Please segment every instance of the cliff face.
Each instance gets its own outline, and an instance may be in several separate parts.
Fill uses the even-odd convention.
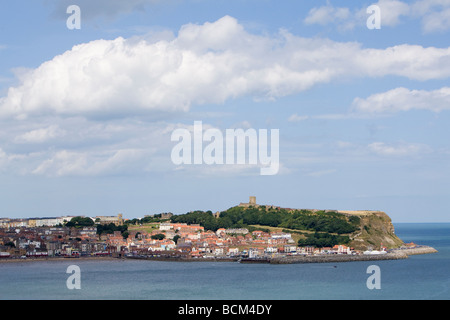
[[[395,233],[394,227],[390,218],[385,212],[377,211],[341,211],[339,212],[351,216],[358,216],[360,219],[360,227],[358,231],[354,232],[351,236],[350,246],[358,250],[366,250],[368,249],[379,250],[382,245],[389,249],[396,248],[402,245],[403,242]]]

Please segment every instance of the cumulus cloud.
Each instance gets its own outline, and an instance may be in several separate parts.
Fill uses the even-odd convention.
[[[227,16],[214,22],[184,25],[177,34],[160,38],[134,37],[129,39],[97,40],[78,45],[31,70],[21,70],[17,86],[8,88],[6,95],[0,98],[0,169],[38,175],[103,175],[121,172],[138,173],[155,170],[159,172],[175,170],[170,162],[170,133],[181,124],[168,124],[168,118],[189,111],[193,105],[225,103],[229,99],[252,96],[256,99],[275,99],[307,90],[317,85],[344,78],[381,77],[391,75],[417,80],[442,79],[450,76],[450,49],[407,45],[402,45],[381,49],[363,48],[361,44],[354,42],[341,43],[327,39],[298,37],[284,30],[274,35],[256,35],[249,32],[234,18]],[[448,87],[431,92],[403,89],[355,100],[354,107],[360,111],[396,109],[403,100],[410,109],[426,108],[425,101],[435,101],[433,111],[443,110],[448,103]],[[373,144],[370,151],[380,154],[398,153],[408,147]],[[255,168],[210,168],[211,171],[237,173],[248,170],[253,172]],[[292,114],[288,120],[293,122],[307,120],[307,116]]]
[[[445,87],[435,90],[428,91],[426,90],[410,90],[406,88],[400,87],[381,93],[374,94],[364,99],[362,98],[356,98],[353,102],[353,107],[356,111],[370,113],[393,113],[402,111],[417,110],[427,110],[435,112],[439,112],[445,110],[450,110],[450,87]]]
[[[352,42],[341,43],[325,39],[308,39],[295,36],[283,30],[273,36],[262,36],[249,33],[233,17],[225,16],[217,21],[201,25],[189,24],[182,27],[174,39],[149,42],[137,37],[130,39],[98,40],[78,45],[21,76],[21,84],[8,89],[7,95],[0,99],[0,115],[23,119],[31,115],[48,114],[69,116],[78,115],[89,117],[138,115],[144,112],[186,112],[195,104],[221,104],[228,100],[244,96],[252,96],[256,99],[274,99],[307,90],[316,85],[344,77],[378,77],[393,75],[419,80],[439,79],[450,76],[450,48],[442,48],[402,45],[381,49],[363,49],[360,44]]]

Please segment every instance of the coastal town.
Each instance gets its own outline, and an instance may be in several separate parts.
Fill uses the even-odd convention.
[[[214,232],[197,224],[173,223],[168,219],[147,225],[147,230],[130,228],[125,235],[120,231],[114,231],[110,233],[97,233],[99,227],[106,225],[122,226],[125,222],[121,214],[117,216],[88,218],[94,222],[92,226],[74,227],[67,223],[76,217],[21,219],[0,219],[0,259],[23,259],[65,257],[127,257],[203,259],[235,259],[239,258],[260,259],[279,256],[312,255],[359,255],[364,253],[344,245],[318,248],[311,246],[298,246],[291,233],[276,231],[269,232],[260,230],[250,231],[245,228],[221,228]],[[372,250],[370,254],[382,254],[387,253],[387,249],[383,247],[378,250]]]
[[[120,213],[115,216],[72,216],[33,218],[0,218],[0,260],[68,258],[128,258],[162,260],[263,262],[280,263],[288,262],[344,261],[405,258],[409,254],[418,254],[435,252],[434,248],[428,248],[411,243],[404,243],[394,236],[390,219],[383,212],[291,209],[270,205],[260,205],[256,203],[256,197],[251,196],[248,203],[242,203],[223,212],[199,211],[192,211],[184,215],[176,215],[169,213],[147,215],[140,219],[125,219]],[[398,240],[395,246],[386,247],[382,242],[376,246],[354,248],[349,244],[350,232],[371,234],[378,237],[386,235],[376,231],[376,222],[387,221],[379,228],[392,230],[384,239],[388,241],[394,238]],[[278,220],[286,219],[286,224],[298,228],[304,220],[308,224],[302,229],[287,229]],[[374,222],[369,225],[359,225],[361,217]],[[333,228],[334,231],[318,232],[321,228]],[[253,223],[241,224],[244,219]]]

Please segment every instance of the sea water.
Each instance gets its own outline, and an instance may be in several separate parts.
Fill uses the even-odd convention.
[[[234,262],[174,262],[135,260],[90,261],[71,259],[56,261],[0,263],[0,299],[24,299],[31,300],[54,299],[75,300],[93,299],[204,300],[214,299],[223,300],[234,300],[265,299],[274,300],[361,299],[365,300],[382,299],[408,300],[415,299],[450,299],[450,223],[430,223],[428,224],[394,224],[397,235],[406,242],[413,242],[434,247],[439,253],[413,256],[402,260],[309,264],[272,265],[268,264],[242,264]],[[379,267],[380,289],[369,289],[366,282],[371,275],[367,270],[372,264]],[[74,264],[79,267],[79,279],[80,289],[70,289],[66,282],[72,274],[67,273],[68,267]]]

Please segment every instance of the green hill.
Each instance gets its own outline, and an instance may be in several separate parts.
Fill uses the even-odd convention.
[[[399,247],[404,243],[396,234],[390,217],[385,212],[377,211],[340,211],[340,213],[347,215],[350,217],[354,216],[360,219],[358,230],[351,234],[351,238],[350,245],[356,249],[364,250],[368,248],[378,249],[382,246],[385,246],[390,249]]]
[[[287,209],[277,207],[256,205],[257,206],[236,206],[221,212],[218,216],[209,211],[194,211],[180,215],[176,215],[171,218],[172,222],[178,223],[199,224],[207,230],[215,231],[220,228],[246,228],[252,231],[265,226],[281,228],[286,231],[297,234],[298,244],[303,246],[310,245],[318,247],[331,246],[338,244],[346,244],[360,250],[364,250],[370,248],[379,249],[381,244],[389,248],[398,247],[403,243],[395,234],[390,218],[384,212],[372,211],[341,211],[325,210]]]

